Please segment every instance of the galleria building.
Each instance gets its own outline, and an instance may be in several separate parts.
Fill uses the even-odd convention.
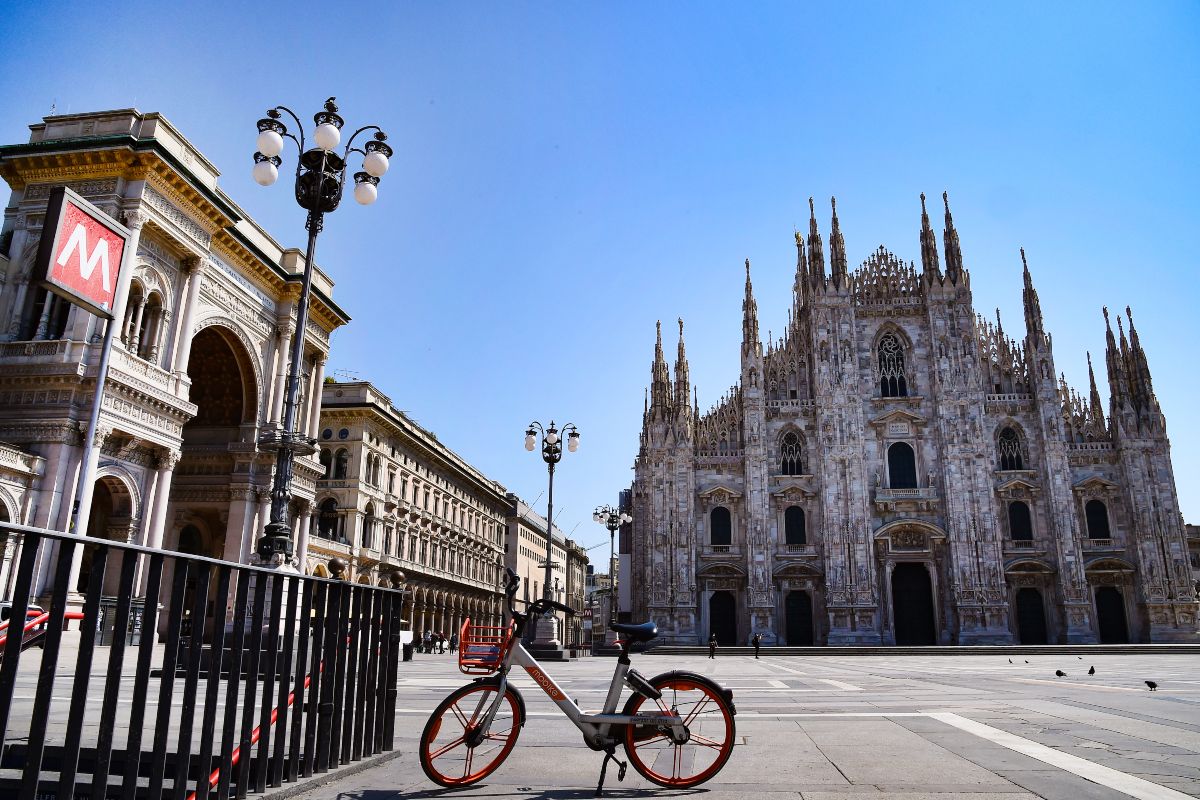
[[[714,408],[702,416],[693,399],[681,327],[673,379],[664,356],[660,326],[632,490],[632,616],[653,619],[668,642],[698,645],[714,633],[723,644],[743,644],[756,632],[769,644],[963,644],[1198,641],[1197,603],[1165,426],[1132,316],[1108,320],[1106,364],[1110,398],[1107,414],[1093,375],[1086,395],[1076,393],[1059,377],[1030,272],[1024,269],[1024,336],[1019,341],[977,316],[956,230],[946,205],[943,269],[922,196],[921,271],[881,247],[850,273],[835,206],[829,238],[829,267],[814,214],[807,237],[796,233],[797,263],[788,331],[763,349],[747,261],[739,381]]]

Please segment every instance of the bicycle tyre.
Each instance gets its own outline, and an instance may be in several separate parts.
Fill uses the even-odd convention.
[[[432,782],[445,787],[471,786],[494,772],[510,754],[517,741],[524,719],[523,702],[514,689],[506,686],[505,694],[486,737],[473,745],[468,742],[475,721],[487,711],[497,692],[495,682],[479,681],[461,687],[450,694],[438,705],[424,727],[419,744],[419,758],[423,771]],[[480,758],[484,759],[483,767],[477,766]]]
[[[676,745],[662,728],[628,725],[625,732],[624,748],[634,769],[653,783],[670,788],[686,788],[696,786],[712,778],[723,768],[732,753],[736,734],[735,711],[720,686],[704,676],[689,672],[673,671],[650,678],[649,683],[664,695],[656,701],[635,693],[626,703],[623,713],[630,715],[639,713],[678,714],[683,717],[689,732],[689,741]]]

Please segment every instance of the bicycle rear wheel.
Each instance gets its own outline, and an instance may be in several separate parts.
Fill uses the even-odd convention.
[[[419,760],[425,773],[433,782],[446,787],[465,786],[478,782],[498,768],[514,747],[520,731],[521,719],[518,700],[512,689],[507,688],[491,724],[485,734],[480,729],[481,723],[497,696],[497,686],[478,682],[457,689],[441,702],[426,723],[420,739]]]
[[[678,743],[672,739],[669,727],[627,725],[624,747],[632,765],[642,776],[661,786],[675,788],[692,787],[709,780],[724,766],[732,752],[735,735],[734,711],[718,687],[698,674],[665,673],[648,681],[663,694],[656,702],[636,693],[627,703],[623,714],[675,715],[680,716],[687,731],[686,741]]]

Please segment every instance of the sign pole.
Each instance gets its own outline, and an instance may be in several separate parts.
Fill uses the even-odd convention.
[[[81,459],[80,469],[71,516],[66,528],[69,533],[85,534],[90,515],[95,473],[98,466],[99,454],[98,432],[114,334],[124,316],[143,219],[139,213],[131,212],[126,215],[126,224],[130,234],[122,255],[113,302],[111,316],[108,317],[99,360],[93,401]],[[103,318],[107,315],[96,315]]]

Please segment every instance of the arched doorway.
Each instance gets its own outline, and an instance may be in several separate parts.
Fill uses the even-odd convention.
[[[733,646],[737,644],[736,597],[731,591],[717,591],[710,596],[709,605],[710,635],[715,634],[720,645],[725,646]]]
[[[892,597],[893,625],[897,645],[936,645],[936,627],[932,586],[928,569],[924,563],[907,562],[896,564],[892,574]]]
[[[1037,588],[1025,587],[1018,590],[1016,594],[1016,613],[1019,644],[1027,645],[1039,645],[1048,643],[1048,638],[1043,599],[1041,592]]]
[[[254,534],[249,531],[257,510],[251,476],[258,470],[243,462],[236,464],[232,444],[248,444],[254,434],[253,427],[258,415],[258,397],[254,367],[244,345],[232,331],[218,324],[201,329],[191,340],[187,370],[191,383],[188,399],[197,406],[196,415],[183,426],[181,461],[175,472],[171,489],[171,505],[176,518],[194,522],[203,533],[201,554],[237,561],[250,549],[250,543],[243,541]],[[172,540],[169,529],[164,539],[168,546],[182,547],[182,539]]]
[[[806,591],[798,590],[789,592],[785,600],[786,642],[789,646],[810,646],[814,645],[813,624],[813,613],[811,595]]]
[[[94,486],[86,534],[89,538],[123,542],[128,540],[132,532],[133,499],[127,487],[120,479],[110,476],[98,478]],[[93,566],[93,559],[97,549],[97,545],[86,545],[81,558],[79,574],[75,589],[81,593],[86,593],[92,580],[103,580],[101,595],[109,598],[119,593],[119,579],[122,556],[120,552],[110,550],[102,573],[96,576]]]
[[[1123,595],[1117,587],[1103,586],[1095,589],[1095,601],[1099,632],[1100,643],[1104,644],[1113,643],[1125,643],[1129,641],[1128,628]]]

